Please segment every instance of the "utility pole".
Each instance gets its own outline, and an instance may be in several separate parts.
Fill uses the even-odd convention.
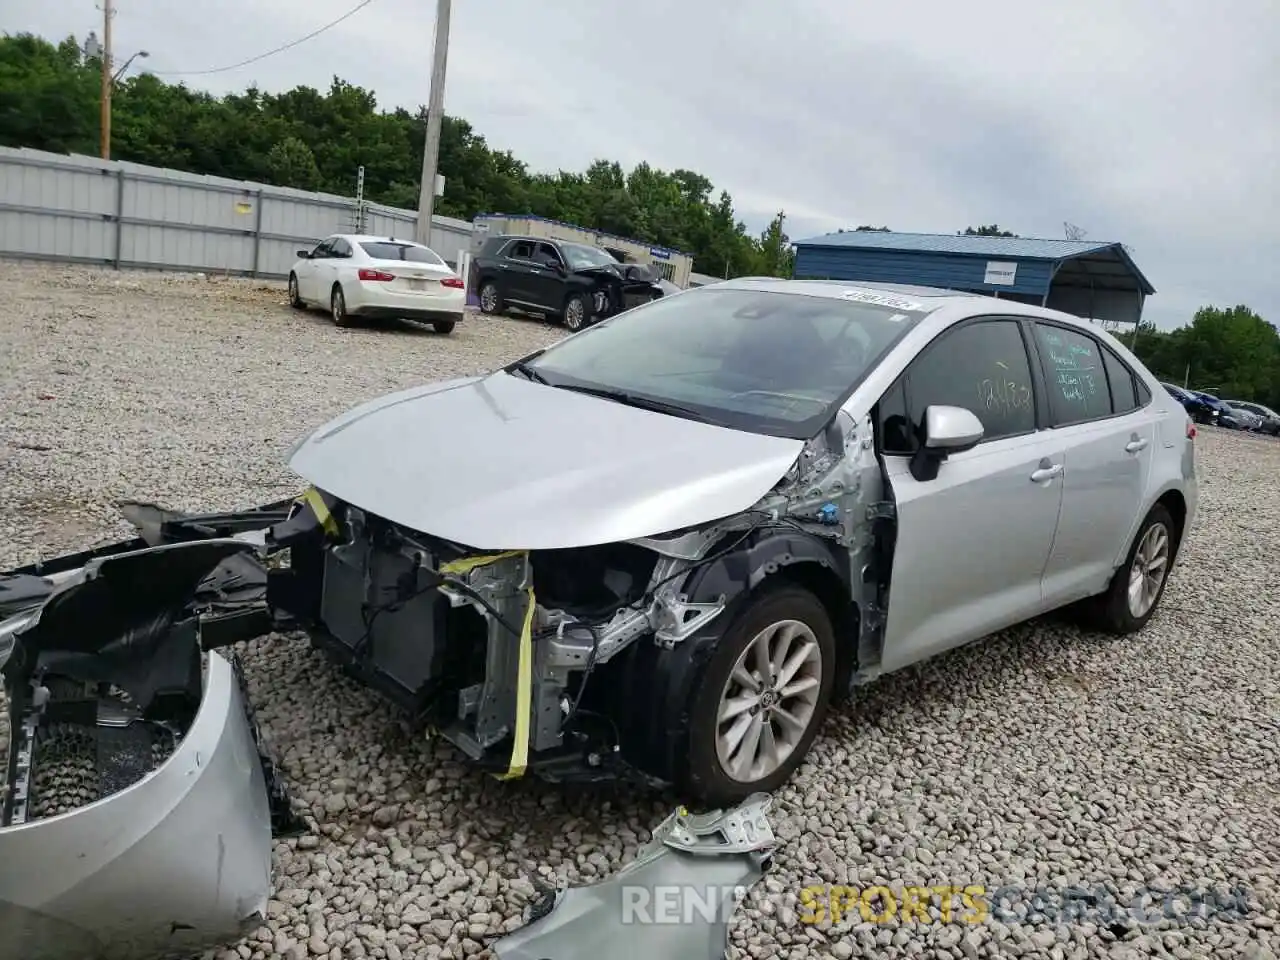
[[[101,116],[100,120],[101,142],[101,157],[105,160],[110,160],[111,140],[111,99],[113,80],[111,68],[112,58],[112,37],[111,26],[114,12],[112,0],[103,0],[102,8],[104,14],[102,55],[101,56]]]
[[[437,8],[434,49],[422,170],[416,238],[417,243],[430,246],[431,230],[437,175],[438,157],[443,116],[444,90],[450,23],[451,0],[437,0]]]

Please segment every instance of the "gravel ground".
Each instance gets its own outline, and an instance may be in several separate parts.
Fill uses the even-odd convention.
[[[1272,560],[1280,549],[1280,443],[1206,430],[1198,441],[1203,511],[1158,615],[1142,635],[1122,641],[1076,632],[1053,619],[1030,624],[877,683],[833,716],[800,775],[775,797],[772,821],[783,842],[773,873],[732,920],[732,957],[1244,957],[1260,960],[1280,952],[1280,749],[1280,603]],[[558,338],[557,329],[535,321],[470,320],[447,337],[405,328],[337,329],[322,315],[293,313],[276,284],[0,264],[9,306],[0,334],[0,569],[127,534],[111,503],[126,496],[189,509],[232,509],[296,492],[280,459],[296,436],[359,401],[425,380],[486,370]],[[465,769],[448,747],[409,739],[393,711],[343,677],[297,638],[270,637],[243,649],[253,698],[312,831],[275,847],[276,885],[268,926],[219,958],[376,957],[390,959],[483,956],[483,938],[517,924],[535,873],[582,883],[606,876],[631,855],[669,808],[670,798],[611,789],[563,789],[531,781],[505,785]],[[1104,885],[1126,905],[1138,889],[1247,888],[1247,916],[1156,920],[1145,926],[1093,915],[1058,924],[1037,914],[976,923],[931,923],[801,922],[794,900],[803,886],[890,887],[942,885],[1037,888]]]

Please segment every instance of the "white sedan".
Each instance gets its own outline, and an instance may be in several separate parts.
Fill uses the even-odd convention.
[[[447,335],[464,316],[465,284],[433,249],[411,241],[377,235],[330,235],[310,251],[300,250],[288,278],[290,304],[296,309],[324,306],[338,326],[349,326],[355,318],[399,318],[431,323],[436,331]]]

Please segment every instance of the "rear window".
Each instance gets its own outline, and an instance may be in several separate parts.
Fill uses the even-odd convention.
[[[373,259],[386,260],[396,260],[444,266],[444,261],[433,251],[426,247],[389,241],[384,242],[364,241],[359,244],[363,251]]]

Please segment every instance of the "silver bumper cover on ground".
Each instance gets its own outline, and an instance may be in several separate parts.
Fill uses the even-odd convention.
[[[0,954],[1,960],[81,960],[88,957],[127,960],[187,956],[213,943],[236,939],[263,918],[270,887],[271,821],[263,772],[232,665],[217,653],[208,654],[204,696],[195,721],[171,757],[151,774],[127,789],[74,811],[0,830]]]

